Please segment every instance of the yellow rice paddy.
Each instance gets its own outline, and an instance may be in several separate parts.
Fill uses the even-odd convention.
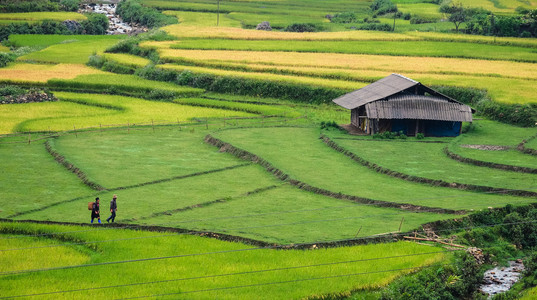
[[[91,74],[104,74],[104,72],[83,65],[73,64],[60,64],[56,65],[38,64],[17,63],[0,69],[0,81],[7,82],[40,82],[44,83],[53,78],[64,79],[72,79],[80,75]]]

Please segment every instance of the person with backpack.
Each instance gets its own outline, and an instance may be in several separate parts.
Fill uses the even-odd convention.
[[[110,203],[110,208],[111,216],[105,220],[108,222],[110,222],[111,219],[112,224],[114,221],[116,216],[117,206],[116,200],[117,198],[117,194],[116,196],[114,193],[113,198]]]
[[[100,215],[100,206],[99,204],[100,200],[98,196],[95,200],[95,201],[92,206],[91,221],[92,225],[95,218],[99,219],[98,220],[98,223],[101,224]]]

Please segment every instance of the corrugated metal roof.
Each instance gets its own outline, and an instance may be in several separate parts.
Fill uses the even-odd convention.
[[[472,110],[469,106],[455,102],[451,102],[445,99],[436,97],[417,95],[403,95],[391,97],[385,100],[375,101],[365,105],[367,116],[371,119],[409,119],[432,120],[472,122]]]
[[[353,109],[371,102],[385,98],[412,87],[420,84],[420,83],[399,74],[392,74],[388,76],[362,88],[344,95],[333,100],[337,104],[348,109]]]

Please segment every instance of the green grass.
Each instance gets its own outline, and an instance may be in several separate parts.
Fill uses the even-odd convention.
[[[485,120],[479,120],[474,122],[474,126],[472,130],[456,139],[454,144],[477,144],[490,145],[515,146],[522,142],[525,139],[527,139],[537,134],[537,128],[523,128],[497,122]]]
[[[177,226],[194,230],[218,232],[281,244],[307,242],[311,243],[341,239],[350,239],[355,237],[358,231],[360,237],[393,232],[397,232],[404,217],[402,231],[408,231],[418,228],[420,224],[453,217],[452,215],[440,215],[432,213],[415,213],[392,209],[357,204],[343,200],[339,200],[299,190],[295,187],[285,184],[277,188],[250,195],[243,195],[225,200],[225,202],[170,214],[158,216],[141,221],[142,224],[162,224],[166,226]]]
[[[388,141],[379,141],[348,139],[348,135],[335,135],[333,140],[334,142],[369,162],[374,163],[382,167],[409,175],[443,181],[510,189],[529,190],[533,187],[537,187],[537,175],[513,172],[474,166],[452,160],[443,153],[444,148],[448,144],[428,144],[411,141],[392,140]],[[533,163],[537,163],[536,158]]]
[[[219,18],[218,22],[219,26],[232,27],[241,27],[241,22],[233,19],[228,16],[228,14],[220,14],[218,17],[216,13],[201,12],[177,11],[170,10],[162,12],[165,14],[170,15],[177,17],[181,25],[209,26],[216,26],[217,22],[217,18]]]
[[[264,21],[268,21],[271,27],[275,29],[282,29],[294,23],[314,23],[316,24],[323,23],[328,20],[322,15],[310,16],[302,16],[300,15],[291,17],[288,15],[265,14],[247,13],[242,13],[232,12],[226,16],[231,19],[241,23],[243,27],[250,28],[254,28],[260,23]]]
[[[515,149],[518,144],[532,136],[537,135],[537,129],[533,128],[522,128],[491,121],[483,120],[474,122],[473,130],[457,138],[448,146],[449,150],[463,157],[488,162],[533,168],[537,168],[537,157],[521,153]],[[473,149],[460,146],[463,145],[490,145],[511,147],[511,150],[496,151]],[[531,141],[526,146],[530,148],[532,147]]]
[[[362,11],[370,5],[367,1],[356,1],[340,0],[327,2],[323,2],[308,0],[302,0],[294,1],[287,0],[283,1],[249,1],[227,2],[220,2],[220,12],[235,12],[261,14],[288,15],[291,18],[298,16],[317,16],[322,17],[329,13],[334,13],[346,11]],[[161,9],[168,10],[200,11],[203,12],[217,12],[217,5],[213,1],[203,0],[185,2],[181,2],[161,0],[143,0],[144,4]]]
[[[69,42],[61,44],[53,44],[42,50],[22,56],[17,59],[19,61],[27,61],[53,63],[62,63],[85,64],[93,53],[102,54],[106,49],[115,44],[124,37],[115,35],[115,36],[95,36],[90,39],[82,39],[75,42]],[[47,43],[39,41],[41,39],[46,39],[37,37],[40,45]],[[60,39],[53,39],[56,42]],[[68,39],[63,41],[70,41]]]
[[[0,13],[0,20],[27,21],[38,21],[51,20],[60,22],[65,20],[69,20],[82,21],[88,19],[84,15],[74,12],[26,12],[24,13]]]
[[[537,138],[535,138],[533,139],[528,142],[527,142],[525,146],[528,148],[529,148],[537,150]]]
[[[430,3],[397,3],[398,10],[404,13],[411,13],[412,15],[416,15],[421,17],[430,18],[441,19],[443,14],[439,12],[440,6],[436,4]]]
[[[82,105],[68,102],[45,102],[41,103],[33,103],[10,105],[0,105],[0,133],[12,133],[28,131],[71,130],[74,124],[68,124],[67,120],[73,122],[80,124],[80,121],[91,116],[105,116],[111,112],[107,109],[93,106]],[[92,125],[98,125],[97,122]]]
[[[215,118],[239,116],[252,116],[249,113],[219,109],[181,105],[169,102],[151,101],[138,98],[108,95],[92,94],[83,94],[60,92],[54,94],[61,100],[89,106],[103,107],[108,109],[107,113],[95,114],[88,114],[81,118],[55,118],[52,120],[37,120],[27,123],[25,129],[30,130],[42,130],[47,127],[47,123],[54,131],[70,129],[67,125],[71,123],[78,128],[91,127],[95,127],[101,125],[116,125],[122,127],[128,124],[132,126],[136,124],[167,123],[185,122],[197,118]]]
[[[91,195],[94,191],[83,185],[77,177],[73,174],[68,172],[61,166],[55,162],[52,156],[48,154],[44,147],[43,141],[30,144],[0,144],[0,159],[2,167],[0,174],[0,180],[2,183],[2,195],[0,198],[0,217],[4,218],[14,213],[47,206],[61,199],[69,199],[84,195]]]
[[[505,46],[451,42],[417,41],[399,41],[395,42],[387,41],[335,41],[328,43],[320,43],[313,41],[280,41],[276,40],[264,41],[213,39],[188,39],[176,44],[170,47],[176,49],[237,50],[250,51],[282,51],[305,52],[345,53],[362,54],[376,54],[402,56],[450,57],[457,58],[468,58],[533,62],[537,62],[533,49],[513,46]]]
[[[251,113],[265,115],[267,116],[274,115],[290,117],[298,117],[302,115],[292,110],[288,107],[284,107],[272,105],[257,104],[236,102],[232,101],[228,101],[220,99],[216,100],[215,99],[199,98],[182,98],[180,99],[176,99],[174,102],[179,104],[195,106],[224,109],[237,111],[241,111]]]
[[[240,116],[238,117],[252,116],[252,113],[231,110],[189,106],[169,102],[151,101],[138,98],[119,96],[95,94],[82,94],[62,92],[54,92],[61,101],[57,102],[34,103],[0,106],[0,133],[7,133],[33,131],[62,131],[89,127],[110,126],[126,127],[129,123],[131,127],[136,124],[167,123],[187,122],[195,118],[218,118]],[[171,86],[181,90],[180,86]]]
[[[534,199],[476,193],[446,188],[437,188],[422,184],[409,182],[377,173],[362,166],[341,154],[330,148],[318,139],[319,130],[315,128],[260,128],[245,130],[230,130],[219,132],[216,136],[235,146],[253,153],[265,159],[294,178],[316,187],[323,188],[333,192],[347,194],[379,200],[393,202],[454,209],[478,209],[493,206],[500,206],[508,203],[519,204],[532,202]]]
[[[202,142],[206,131],[198,130],[191,132],[186,128],[180,132],[178,128],[168,129],[161,128],[154,132],[150,130],[146,130],[129,133],[125,130],[81,135],[77,137],[73,135],[62,137],[54,142],[54,147],[71,162],[83,170],[92,178],[102,185],[110,188],[125,186],[178,176],[228,167],[242,163],[243,162],[221,153],[216,149]],[[126,162],[137,162],[132,164],[126,164]]]
[[[0,272],[7,272],[13,270],[18,270],[44,268],[49,268],[62,265],[67,266],[81,265],[85,263],[89,260],[89,256],[75,247],[63,247],[63,243],[57,240],[40,238],[24,237],[17,235],[2,234],[0,243],[1,250],[7,249],[28,248],[36,247],[33,251],[14,251],[4,252],[0,259]]]
[[[311,250],[273,250],[269,249],[251,250],[252,246],[187,235],[151,237],[162,233],[128,230],[113,229],[109,230],[64,233],[63,238],[80,241],[93,241],[119,239],[126,240],[94,244],[97,250],[83,250],[88,263],[102,263],[127,260],[180,255],[184,257],[116,265],[107,265],[52,271],[44,271],[26,275],[4,276],[0,283],[4,296],[10,296],[76,289],[97,288],[106,286],[185,278],[199,277],[284,268],[289,269],[176,281],[76,292],[50,295],[56,299],[83,299],[132,297],[166,293],[178,293],[171,296],[176,299],[263,299],[302,298],[332,294],[347,293],[354,289],[379,288],[409,271],[399,271],[376,273],[371,272],[424,266],[443,260],[447,256],[439,253],[422,255],[426,253],[441,251],[441,249],[407,242]],[[6,232],[12,228],[23,233],[76,231],[88,229],[74,226],[2,223],[2,231]],[[45,254],[29,261],[27,256],[25,260],[30,268],[32,264],[38,264],[50,253],[70,255],[67,259],[81,257],[81,254],[73,253],[72,246],[66,246],[65,251],[58,247],[39,250]],[[9,262],[29,252],[38,253],[35,249],[8,251],[2,255]],[[180,295],[183,292],[260,284],[260,286],[205,291]],[[347,262],[410,254],[423,254],[413,256],[369,261]],[[370,272],[368,274],[321,279],[316,278]],[[191,254],[216,252],[227,251],[227,253],[187,256]],[[63,266],[69,263],[52,260],[54,266]],[[3,250],[10,246],[3,238],[0,243]],[[303,267],[318,264],[332,264],[327,266]],[[297,281],[292,283],[270,284],[283,281]],[[54,243],[43,238],[43,243]],[[235,252],[242,249],[246,251]]]
[[[22,47],[26,46],[30,47],[35,46],[43,47],[50,46],[56,44],[64,44],[77,42],[94,41],[107,40],[116,41],[116,42],[123,38],[122,36],[112,35],[101,35],[97,36],[91,35],[46,35],[24,34],[14,34],[9,36],[9,42],[17,47]]]
[[[185,86],[181,86],[171,83],[148,80],[132,75],[125,75],[109,73],[110,74],[99,74],[81,75],[69,80],[53,79],[48,81],[48,85],[52,87],[71,89],[77,89],[94,91],[96,90],[129,93],[150,97],[152,92],[164,91],[174,93],[178,97],[196,96],[202,93],[204,90]]]
[[[150,60],[142,57],[129,54],[117,53],[107,53],[103,56],[108,60],[110,60],[121,64],[124,65],[136,68],[143,67],[147,65],[152,62]]]

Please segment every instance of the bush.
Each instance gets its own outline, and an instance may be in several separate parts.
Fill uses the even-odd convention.
[[[392,31],[392,26],[391,26],[388,24],[371,23],[367,23],[360,26],[356,29],[365,30],[386,31]]]
[[[105,61],[104,57],[94,54],[90,56],[87,65],[94,67],[99,69],[102,68],[105,62]]]
[[[426,18],[418,16],[412,16],[414,17],[410,18],[410,24],[423,24],[430,23],[434,23],[438,20],[434,19]]]
[[[309,23],[295,23],[288,26],[284,29],[284,31],[289,32],[313,32],[320,31],[320,28],[317,27],[317,25]]]
[[[287,99],[308,103],[330,103],[331,100],[340,96],[345,93],[339,90],[306,85],[254,79],[247,79],[238,77],[224,76],[220,76],[209,74],[195,74],[189,71],[178,72],[176,71],[159,69],[152,66],[148,66],[137,70],[135,74],[144,78],[149,79],[173,82],[180,84],[204,89],[215,92],[257,96]]]
[[[85,20],[80,23],[84,34],[93,35],[102,35],[106,34],[106,32],[109,26],[109,22],[107,17],[103,14],[93,13],[89,13],[91,14],[86,14],[87,20]]]
[[[80,0],[60,0],[59,4],[61,9],[67,11],[72,11],[74,12],[78,10],[80,4]]]
[[[26,93],[26,90],[18,86],[9,85],[5,85],[0,87],[0,96],[17,96]]]
[[[370,7],[370,8],[373,12],[373,16],[382,15],[393,12],[394,13],[398,11],[396,4],[392,3],[391,0],[374,0]]]
[[[407,276],[400,278],[383,290],[380,299],[384,300],[401,299],[424,299],[463,299],[470,298],[482,279],[482,272],[480,272],[479,267],[474,258],[470,254],[463,252],[455,256],[451,264],[428,268],[413,275]]]
[[[0,0],[0,12],[6,13],[29,12],[54,11],[59,11],[60,7],[59,3],[53,1],[43,0],[18,1],[8,0]]]
[[[177,19],[174,17],[162,14],[157,10],[153,8],[145,7],[142,5],[140,0],[124,0],[117,5],[116,12],[124,21],[131,23],[137,23],[146,26],[150,28],[159,27],[166,25],[177,23]]]
[[[102,14],[95,14],[87,14],[87,20],[82,21],[80,26],[77,30],[71,31],[64,23],[48,20],[44,20],[43,22],[34,24],[24,23],[11,23],[8,25],[0,26],[0,41],[6,40],[11,34],[61,34],[65,35],[76,34],[82,34],[101,35],[105,34],[109,24],[106,16]]]
[[[7,66],[8,63],[13,62],[16,58],[17,57],[13,54],[12,53],[0,52],[0,67],[4,67]]]
[[[402,16],[403,19],[406,20],[410,20],[412,16],[411,13],[404,13]]]
[[[417,133],[416,136],[416,138],[422,140],[420,139],[424,139],[424,137],[425,137],[423,133]]]
[[[357,17],[355,13],[353,12],[340,12],[342,13],[337,13],[332,17],[330,21],[334,23],[356,23],[357,21]]]
[[[442,86],[433,88],[437,91],[461,102],[469,105],[476,109],[478,113],[490,119],[518,126],[529,127],[533,126],[537,121],[537,105],[533,104],[507,104],[495,102],[490,99],[485,91],[471,88],[453,87],[445,87]]]

